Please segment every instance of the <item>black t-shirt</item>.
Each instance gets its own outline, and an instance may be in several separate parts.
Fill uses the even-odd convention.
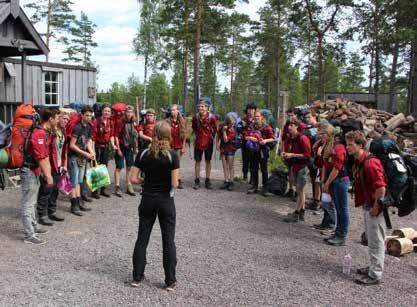
[[[83,151],[87,151],[87,144],[90,139],[91,139],[92,135],[92,129],[90,125],[88,124],[85,125],[81,123],[78,123],[74,128],[72,136],[76,138],[77,138],[77,140],[75,144]],[[74,155],[78,156],[78,154],[70,149],[69,153],[70,155]]]
[[[143,151],[140,151],[136,158],[134,166],[138,168],[145,173],[144,192],[147,193],[169,193],[172,187],[171,184],[171,171],[179,168],[179,158],[177,152],[173,150],[170,150],[171,159],[160,154],[159,159],[155,159],[151,157],[149,151],[142,155]]]

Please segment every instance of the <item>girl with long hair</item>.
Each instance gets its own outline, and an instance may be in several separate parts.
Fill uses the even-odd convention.
[[[135,196],[134,190],[131,182],[130,181],[130,175],[131,169],[134,163],[134,155],[137,150],[138,144],[138,133],[136,129],[136,125],[137,125],[135,113],[133,107],[128,106],[123,117],[122,122],[122,126],[120,130],[120,134],[115,137],[115,143],[116,149],[115,162],[116,166],[114,174],[115,178],[115,196],[122,197],[120,186],[120,174],[122,169],[126,166],[127,195]]]
[[[183,117],[180,112],[177,104],[172,104],[169,109],[170,115],[167,120],[171,127],[171,148],[176,151],[180,159],[180,161],[185,152],[185,146],[187,130],[186,121]],[[179,181],[178,189],[183,189],[181,179]]]
[[[233,165],[234,161],[234,156],[236,151],[235,142],[234,142],[236,134],[238,133],[234,127],[235,121],[234,117],[229,115],[225,118],[225,123],[219,130],[218,134],[219,144],[218,148],[222,162],[223,169],[225,181],[224,182],[220,189],[226,189],[232,192],[233,188],[233,183],[234,169]]]
[[[145,149],[140,151],[136,158],[134,166],[130,174],[130,182],[137,184],[144,183],[142,198],[139,207],[139,228],[138,235],[134,250],[133,259],[133,280],[130,285],[137,287],[143,281],[146,262],[146,251],[149,240],[156,217],[158,217],[162,234],[163,248],[163,264],[165,275],[165,280],[166,290],[173,290],[176,283],[176,255],[175,236],[176,212],[173,194],[173,189],[178,187],[179,173],[179,156],[175,150],[170,149],[171,135],[171,128],[168,122],[164,121],[158,121],[154,129],[153,139],[149,149]],[[139,177],[142,171],[145,175],[145,179]]]

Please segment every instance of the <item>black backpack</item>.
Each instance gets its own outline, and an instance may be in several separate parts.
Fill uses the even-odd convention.
[[[414,211],[417,207],[417,157],[412,155],[405,154],[403,157],[407,170],[408,176],[407,182],[405,186],[401,192],[401,198],[397,205],[398,209],[398,214],[400,217],[408,215]]]
[[[288,186],[288,170],[280,168],[278,168],[271,171],[271,175],[268,179],[268,191],[276,195],[280,195],[282,196],[286,193]]]

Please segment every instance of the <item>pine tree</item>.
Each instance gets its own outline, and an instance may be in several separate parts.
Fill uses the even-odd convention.
[[[62,60],[65,62],[72,61],[70,62],[80,63],[84,66],[88,67],[92,67],[95,65],[91,59],[91,48],[98,47],[97,43],[93,40],[93,36],[95,32],[95,28],[97,27],[93,22],[89,20],[87,15],[83,12],[81,12],[80,19],[74,21],[74,24],[71,28],[71,37],[69,40],[69,44],[67,48],[64,52],[67,56]]]
[[[74,3],[70,0],[38,0],[32,1],[23,6],[33,11],[33,13],[30,19],[33,24],[41,22],[45,22],[47,26],[47,32],[43,35],[46,39],[46,44],[49,49],[50,43],[52,38],[66,45],[68,41],[66,36],[61,36],[71,31],[71,23],[75,20],[75,16],[72,12],[71,5]],[[46,62],[50,61],[48,55],[46,55]]]

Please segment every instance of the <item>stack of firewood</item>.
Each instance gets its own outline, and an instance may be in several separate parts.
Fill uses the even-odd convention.
[[[402,113],[395,115],[382,110],[372,109],[358,103],[339,99],[323,101],[315,101],[311,106],[320,116],[321,119],[336,119],[343,121],[350,119],[361,121],[364,127],[364,130],[368,137],[373,139],[383,136],[387,136],[393,139],[398,143],[402,150],[415,154],[417,153],[417,130],[415,130],[415,125],[416,121],[412,115],[407,116]]]

